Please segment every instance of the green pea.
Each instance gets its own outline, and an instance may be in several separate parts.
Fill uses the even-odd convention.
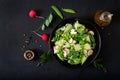
[[[76,11],[72,9],[66,8],[62,8],[63,11],[69,13],[76,13]]]
[[[51,6],[51,7],[57,14],[62,20],[63,18],[63,16],[60,10],[54,5]]]

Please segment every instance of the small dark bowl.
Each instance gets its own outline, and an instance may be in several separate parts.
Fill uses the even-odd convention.
[[[63,26],[67,23],[73,23],[77,20],[80,22],[78,23],[85,25],[85,27],[89,29],[90,30],[94,31],[94,36],[96,44],[96,46],[94,50],[93,49],[94,52],[92,53],[94,54],[89,57],[88,58],[83,65],[81,66],[81,64],[76,65],[72,65],[68,63],[66,62],[68,61],[61,61],[56,54],[53,54],[60,63],[66,65],[64,66],[74,67],[78,67],[82,66],[80,67],[85,66],[87,66],[93,62],[96,58],[98,55],[100,51],[101,45],[101,40],[100,35],[96,27],[96,25],[95,27],[92,23],[85,21],[84,21],[79,18],[68,18],[70,19],[66,19],[61,22],[55,27],[54,28],[50,37],[50,40],[49,39],[50,44],[50,48],[52,52],[53,53],[54,53],[53,50],[54,43],[50,41],[53,40],[52,39],[55,35],[55,31],[59,28]]]

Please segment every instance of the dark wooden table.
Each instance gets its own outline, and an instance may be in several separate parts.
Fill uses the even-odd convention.
[[[120,42],[120,1],[118,0],[0,0],[0,52],[0,80],[6,80],[10,79],[17,80],[24,80],[22,79],[29,80],[41,80],[39,79],[46,80],[82,80],[100,80],[115,79],[120,76],[120,71],[119,73],[120,67],[120,46],[119,48]],[[23,56],[24,50],[31,49],[37,51],[40,55],[41,53],[45,53],[49,50],[49,46],[47,42],[42,41],[39,37],[31,33],[32,30],[36,29],[42,25],[43,21],[42,19],[36,19],[38,18],[33,19],[29,18],[28,14],[31,9],[35,9],[38,11],[39,15],[46,17],[48,16],[50,12],[55,12],[51,9],[50,5],[56,5],[61,8],[71,8],[76,10],[77,12],[76,14],[72,14],[64,13],[65,18],[74,17],[79,17],[86,20],[91,22],[95,25],[97,26],[94,22],[94,16],[96,11],[100,9],[104,9],[113,13],[114,14],[112,22],[109,26],[103,29],[102,30],[99,26],[98,29],[99,31],[101,36],[102,44],[101,50],[99,56],[96,58],[101,58],[103,59],[102,63],[108,70],[107,74],[106,72],[105,74],[102,70],[98,70],[93,67],[92,64],[90,66],[83,68],[76,68],[78,69],[73,68],[69,68],[60,64],[53,56],[53,58],[52,62],[49,62],[44,65],[40,67],[36,67],[37,63],[38,63],[38,59],[31,61],[26,61]],[[56,16],[54,22],[44,31],[39,30],[39,34],[46,33],[50,35],[53,29],[61,20]],[[25,44],[23,38],[24,38],[23,34],[25,34],[28,36],[32,36],[32,42],[28,45],[26,47],[23,51],[19,48]],[[37,43],[33,42],[37,39]]]

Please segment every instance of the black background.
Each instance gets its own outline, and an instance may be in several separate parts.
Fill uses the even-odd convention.
[[[120,57],[120,51],[119,53],[120,47],[119,48],[120,41],[120,1],[118,0],[0,0],[0,52],[0,80],[9,79],[17,80],[20,79],[20,80],[24,79],[29,80],[41,80],[39,79],[46,80],[50,79],[56,80],[54,79],[61,80],[81,80],[79,79],[86,80],[100,80],[105,79],[103,80],[111,79],[115,79],[120,76],[119,67],[120,69]],[[25,60],[23,56],[24,50],[23,51],[19,48],[25,44],[23,40],[23,34],[25,34],[29,36],[32,36],[32,40],[33,42],[28,45],[25,50],[30,49],[36,50],[40,54],[49,50],[49,46],[47,42],[42,41],[39,37],[31,33],[32,30],[37,28],[42,25],[43,21],[43,20],[35,18],[33,19],[29,18],[28,14],[31,9],[35,9],[38,11],[38,15],[40,15],[46,17],[48,16],[50,12],[55,12],[51,9],[50,5],[56,5],[62,8],[71,8],[77,10],[77,13],[73,15],[74,14],[63,13],[65,16],[65,18],[74,17],[79,17],[88,21],[90,21],[95,24],[94,21],[94,15],[96,11],[100,9],[104,9],[113,13],[114,14],[112,22],[109,26],[103,29],[102,30],[99,26],[98,29],[99,30],[101,37],[102,42],[102,46],[99,57],[97,58],[103,58],[103,62],[102,62],[104,65],[108,70],[107,74],[100,70],[95,69],[92,65],[84,68],[80,68],[74,69],[76,68],[70,68],[66,67],[61,64],[53,57],[53,59],[51,63],[49,62],[44,65],[40,67],[36,67],[38,60],[28,61]],[[61,21],[59,17],[55,17],[53,23],[44,31],[39,31],[40,34],[44,33],[51,34],[53,27],[54,27]],[[38,42],[34,44],[34,40],[38,40]]]

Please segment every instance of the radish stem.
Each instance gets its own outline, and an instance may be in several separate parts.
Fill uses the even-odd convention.
[[[34,31],[31,31],[40,37],[43,37],[41,35]]]

